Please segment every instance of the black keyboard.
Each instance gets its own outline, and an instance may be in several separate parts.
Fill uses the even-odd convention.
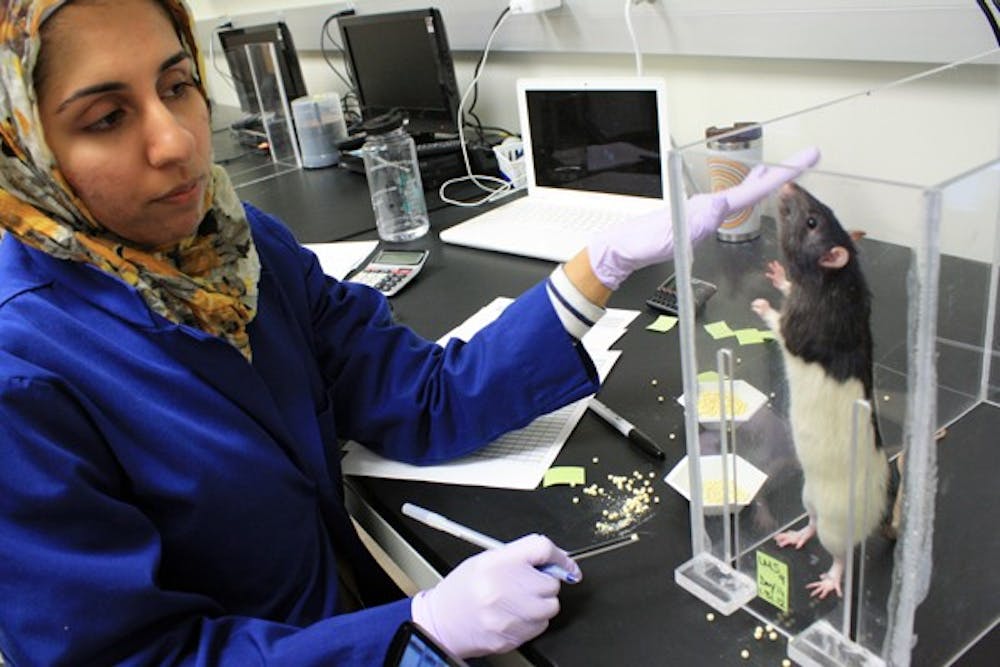
[[[416,152],[418,157],[424,157],[444,154],[457,152],[461,150],[461,142],[458,138],[450,139],[437,140],[426,142],[421,142],[416,144]]]

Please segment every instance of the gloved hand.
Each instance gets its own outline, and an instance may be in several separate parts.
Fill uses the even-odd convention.
[[[600,234],[591,241],[587,248],[591,267],[599,281],[614,291],[635,270],[671,259],[674,248],[670,210],[666,206],[644,214]],[[731,188],[710,194],[696,194],[686,201],[686,213],[692,244],[713,233],[730,213],[755,204],[785,183],[792,180],[817,162],[820,154],[817,148],[810,148],[799,152],[778,166],[756,165],[741,183]]]
[[[411,610],[413,621],[422,626],[447,649],[462,658],[506,652],[539,635],[559,610],[558,593],[560,589],[560,580],[535,568],[548,564],[557,564],[579,581],[583,576],[575,562],[546,537],[533,533],[497,548],[487,550],[465,560],[432,589],[420,592],[412,599]]]

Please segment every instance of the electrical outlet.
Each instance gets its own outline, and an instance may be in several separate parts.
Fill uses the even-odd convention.
[[[562,0],[510,0],[510,14],[529,14],[538,13],[558,8],[562,6]]]

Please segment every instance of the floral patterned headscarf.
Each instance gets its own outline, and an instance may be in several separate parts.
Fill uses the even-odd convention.
[[[172,248],[150,251],[137,247],[101,226],[68,185],[46,143],[40,122],[33,73],[39,53],[41,24],[69,0],[0,0],[0,181],[0,226],[23,242],[54,257],[91,264],[135,287],[150,308],[174,323],[190,325],[229,341],[249,360],[251,355],[246,327],[256,314],[260,264],[243,208],[223,168],[212,166],[211,182],[206,191],[208,215],[196,234]],[[158,0],[171,16],[183,45],[196,63],[196,79],[203,95],[204,65],[193,34],[193,19],[183,0]]]

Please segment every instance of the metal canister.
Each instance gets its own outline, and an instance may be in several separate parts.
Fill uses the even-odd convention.
[[[762,160],[762,128],[758,123],[739,122],[730,127],[708,127],[705,132],[711,190],[715,192],[737,185],[744,179],[754,165]],[[749,241],[758,237],[760,233],[760,217],[757,205],[733,212],[726,218],[717,231],[718,240],[729,242]]]

